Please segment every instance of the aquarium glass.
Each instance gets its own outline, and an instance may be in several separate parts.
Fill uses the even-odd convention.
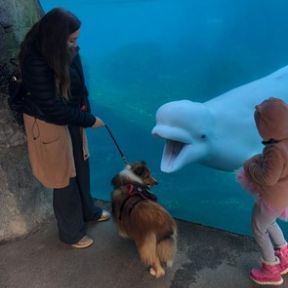
[[[175,173],[167,174],[160,171],[160,163],[164,141],[152,136],[151,131],[155,123],[155,113],[162,104],[175,100],[186,99],[193,101],[204,102],[234,88],[264,76],[288,64],[288,23],[287,19],[288,1],[282,0],[164,0],[41,0],[43,8],[46,12],[55,7],[62,7],[71,11],[79,17],[82,23],[79,44],[93,111],[97,116],[101,117],[110,128],[120,148],[129,162],[145,160],[160,184],[151,190],[158,195],[159,202],[177,218],[241,234],[251,235],[250,217],[253,200],[249,194],[241,189],[235,179],[234,173],[217,170],[195,163],[191,163]],[[112,177],[125,166],[116,146],[105,128],[88,129],[90,152],[91,181],[93,197],[103,200],[110,200],[112,188],[110,182]]]

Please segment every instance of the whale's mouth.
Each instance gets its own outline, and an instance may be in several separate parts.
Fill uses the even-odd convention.
[[[166,140],[165,154],[166,158],[173,160],[178,156],[185,145],[184,143],[178,141],[170,140]]]
[[[187,144],[179,141],[172,140],[166,139],[165,147],[164,148],[161,163],[161,170],[165,172],[169,172],[174,171],[177,165],[177,161],[179,157]]]

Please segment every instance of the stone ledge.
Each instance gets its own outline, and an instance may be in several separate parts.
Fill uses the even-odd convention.
[[[25,235],[35,230],[53,213],[52,204],[52,195],[51,190],[44,188],[32,175],[29,163],[25,137],[24,129],[15,122],[12,114],[7,104],[8,96],[0,92],[0,208],[0,242],[5,242]],[[0,91],[6,92],[10,72],[15,68],[11,63],[11,59],[16,57],[19,50],[19,45],[28,29],[39,19],[39,16],[42,12],[38,0],[0,0],[0,73]]]

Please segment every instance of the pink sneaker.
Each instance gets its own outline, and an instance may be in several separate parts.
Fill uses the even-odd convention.
[[[288,247],[286,244],[285,246],[275,251],[275,255],[280,259],[280,274],[283,275],[287,273],[288,273]]]
[[[255,269],[255,268],[251,270],[250,275],[251,280],[258,284],[263,285],[280,285],[283,283],[283,279],[281,276],[280,272],[281,272],[280,262],[279,260],[275,263],[268,263],[264,262],[262,263],[262,267],[259,269]]]

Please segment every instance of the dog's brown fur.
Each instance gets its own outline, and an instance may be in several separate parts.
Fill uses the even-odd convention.
[[[118,226],[119,234],[123,237],[134,240],[140,257],[143,263],[150,267],[150,274],[158,278],[165,275],[165,271],[160,263],[163,263],[168,266],[172,266],[174,257],[176,253],[176,244],[177,228],[174,220],[167,211],[156,202],[152,200],[142,198],[137,194],[129,197],[129,192],[131,195],[131,187],[139,187],[145,189],[158,183],[151,175],[144,161],[140,161],[129,165],[112,179],[112,184],[114,187],[112,194],[112,209],[113,217]]]

